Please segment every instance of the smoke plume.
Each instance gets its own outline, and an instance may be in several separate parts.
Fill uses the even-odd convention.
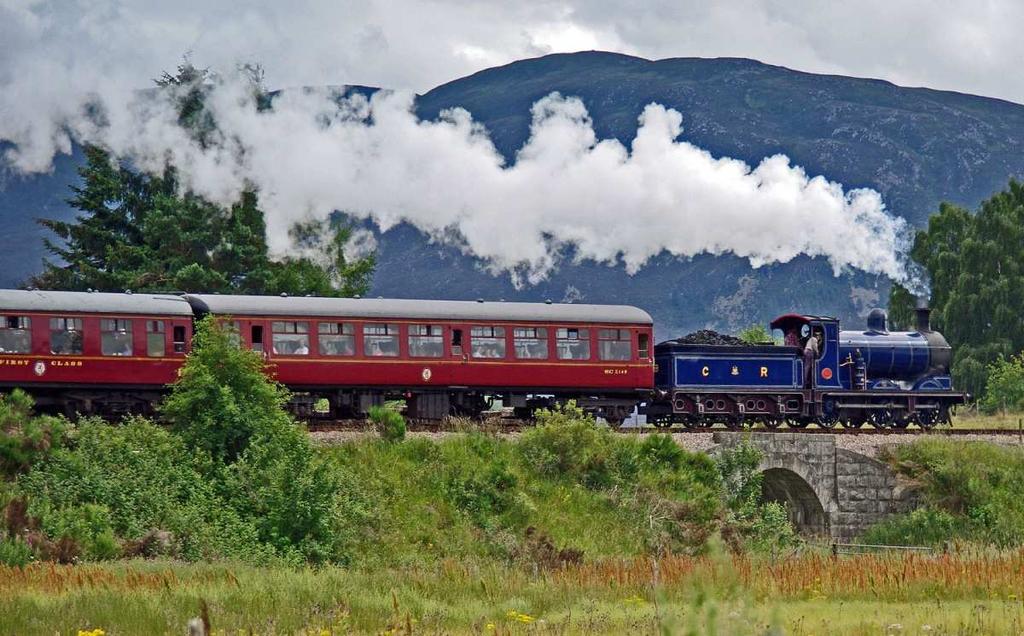
[[[822,176],[810,176],[783,155],[767,156],[755,168],[735,159],[717,157],[682,139],[684,115],[652,102],[639,114],[639,129],[628,147],[613,139],[598,139],[583,101],[554,92],[533,104],[530,136],[509,165],[495,148],[486,130],[464,109],[445,110],[435,122],[415,117],[412,92],[379,92],[370,99],[356,95],[341,100],[331,90],[288,90],[276,97],[272,110],[257,109],[251,86],[240,76],[222,76],[208,88],[206,102],[218,130],[203,146],[178,125],[176,105],[168,91],[131,91],[121,84],[108,92],[83,92],[80,101],[62,104],[25,121],[0,118],[0,138],[14,143],[5,160],[22,171],[46,170],[55,152],[67,152],[72,139],[101,145],[140,168],[159,172],[168,162],[178,168],[184,186],[214,201],[229,204],[246,188],[257,186],[267,218],[269,243],[279,253],[289,249],[287,229],[297,221],[323,217],[336,210],[374,221],[383,231],[401,222],[411,223],[434,239],[454,244],[485,261],[493,272],[509,272],[517,283],[541,281],[570,251],[575,258],[620,265],[634,273],[656,255],[733,254],[748,259],[753,267],[786,262],[802,254],[827,259],[836,274],[850,268],[883,275],[913,287],[904,264],[908,232],[904,221],[888,213],[878,193],[867,189],[848,190]]]

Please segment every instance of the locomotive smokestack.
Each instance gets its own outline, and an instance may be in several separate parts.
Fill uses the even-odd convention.
[[[927,299],[922,297],[918,297],[915,311],[917,332],[926,333],[931,331],[930,324],[930,316],[931,310],[927,305]]]

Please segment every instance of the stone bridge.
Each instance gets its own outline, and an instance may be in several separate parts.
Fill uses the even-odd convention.
[[[709,452],[746,442],[758,448],[762,453],[763,493],[765,500],[786,504],[792,522],[801,533],[828,536],[836,540],[850,540],[890,514],[909,511],[919,502],[915,486],[898,478],[884,463],[865,455],[836,447],[834,435],[797,433],[744,433],[716,432],[712,438],[716,444]]]

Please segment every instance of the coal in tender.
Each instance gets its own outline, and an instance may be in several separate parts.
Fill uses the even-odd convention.
[[[681,344],[713,345],[726,346],[741,346],[749,344],[739,338],[707,329],[702,329],[671,341],[670,342]]]

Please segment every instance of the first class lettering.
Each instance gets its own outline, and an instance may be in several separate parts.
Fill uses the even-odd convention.
[[[28,359],[21,358],[21,359],[4,358],[0,358],[0,366],[29,366],[30,362]]]

